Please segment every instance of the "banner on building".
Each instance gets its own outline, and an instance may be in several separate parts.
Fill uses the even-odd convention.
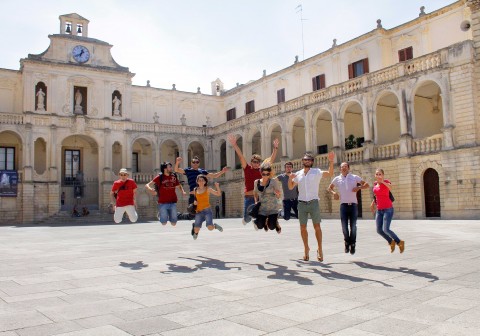
[[[18,172],[16,171],[4,170],[0,170],[0,197],[17,197],[18,174]]]

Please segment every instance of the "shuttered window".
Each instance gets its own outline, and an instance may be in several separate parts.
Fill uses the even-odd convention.
[[[254,100],[247,102],[245,105],[246,114],[249,114],[255,112],[255,109]]]
[[[277,104],[279,104],[285,102],[285,89],[283,88],[279,90],[277,90]]]
[[[232,109],[227,110],[226,114],[227,120],[228,121],[236,119],[236,108],[232,108]]]
[[[321,74],[312,78],[312,90],[315,91],[322,89],[323,89],[326,87],[325,74]]]
[[[369,73],[369,67],[368,58],[366,58],[359,61],[352,63],[348,65],[348,69],[349,79],[355,78],[364,74]]]
[[[401,62],[409,60],[413,58],[413,47],[410,46],[410,47],[402,49],[398,51],[399,62]]]

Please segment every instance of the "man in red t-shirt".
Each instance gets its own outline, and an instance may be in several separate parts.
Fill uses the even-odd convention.
[[[126,212],[131,222],[136,222],[138,218],[138,215],[136,211],[136,203],[135,198],[137,186],[133,179],[129,178],[129,174],[126,168],[122,168],[119,172],[119,179],[114,182],[110,193],[111,201],[112,201],[111,205],[115,204],[114,221],[119,224],[122,221],[124,213]]]
[[[232,146],[235,150],[240,160],[242,168],[244,172],[244,181],[245,185],[244,192],[244,213],[242,223],[245,225],[251,221],[251,217],[247,213],[247,208],[251,205],[255,203],[254,196],[254,180],[262,178],[260,169],[260,165],[262,162],[261,156],[257,154],[252,155],[251,159],[250,164],[248,164],[241,150],[237,144],[235,135],[231,134],[227,137]],[[268,161],[272,164],[274,163],[278,148],[279,140],[275,139],[273,143],[273,148],[271,156],[264,161]]]
[[[154,179],[145,185],[146,189],[153,195],[158,195],[158,218],[162,225],[166,225],[168,220],[172,224],[170,225],[175,226],[177,222],[177,210],[176,205],[177,201],[176,188],[180,189],[183,195],[187,195],[184,190],[177,177],[173,172],[173,168],[171,162],[164,162],[161,166],[161,174],[157,175]]]

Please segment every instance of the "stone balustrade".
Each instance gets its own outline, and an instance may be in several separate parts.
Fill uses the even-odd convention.
[[[358,148],[346,150],[343,153],[343,157],[342,161],[345,162],[362,162],[364,158],[364,148],[362,147],[360,148]]]
[[[24,124],[23,115],[16,114],[0,113],[0,124],[4,124],[19,125]]]
[[[399,156],[400,150],[400,144],[401,143],[397,142],[395,143],[383,145],[376,145],[374,149],[374,153],[375,159],[380,159],[395,158]]]
[[[432,136],[420,139],[413,139],[413,146],[412,150],[413,154],[428,153],[440,151],[442,150],[443,136],[443,134],[437,134]]]

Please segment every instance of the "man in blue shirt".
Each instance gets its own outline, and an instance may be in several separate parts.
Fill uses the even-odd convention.
[[[175,172],[182,174],[187,176],[188,183],[190,188],[189,203],[190,204],[194,202],[194,189],[196,186],[196,179],[199,174],[205,175],[209,178],[217,178],[224,174],[229,168],[225,167],[220,171],[216,173],[210,173],[206,170],[199,167],[200,163],[198,156],[194,156],[191,161],[192,167],[188,167],[183,169],[179,167],[180,163],[184,160],[180,157],[176,158],[175,169],[174,167]]]

